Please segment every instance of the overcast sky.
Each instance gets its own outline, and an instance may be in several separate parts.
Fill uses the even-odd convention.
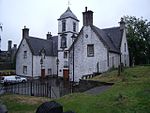
[[[57,35],[58,27],[58,23],[57,19],[59,18],[61,14],[65,12],[68,6],[68,0],[0,0],[0,21],[3,25],[3,32],[0,31],[1,39],[2,39],[1,44],[1,50],[7,50],[7,40],[11,40],[18,45],[19,45],[20,42],[22,38],[22,29],[25,25],[26,26],[30,29],[30,36],[33,36],[42,38],[46,38],[46,34],[48,31],[52,33],[52,35]],[[85,7],[86,5],[90,11],[91,9],[94,13],[94,25],[100,28],[106,28],[116,26],[118,26],[118,22],[119,22],[121,17],[125,15],[140,17],[150,20],[150,0],[70,0],[70,7],[72,11],[77,17],[80,21],[79,26],[82,27],[82,12],[85,11]]]

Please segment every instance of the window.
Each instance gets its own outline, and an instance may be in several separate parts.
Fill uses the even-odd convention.
[[[126,52],[126,43],[124,43],[124,52]]]
[[[61,48],[66,48],[67,46],[66,39],[67,38],[63,36],[61,39]]]
[[[67,51],[64,51],[64,57],[65,59],[69,56],[68,55]]]
[[[27,74],[27,66],[23,66],[23,74]]]
[[[68,61],[64,61],[64,68],[68,68]]]
[[[89,44],[88,46],[87,44],[87,56],[89,57],[93,57],[94,55],[94,45],[93,44]]]
[[[48,70],[48,75],[52,75],[52,69],[50,67]]]
[[[77,23],[73,22],[73,31],[76,32],[76,24]]]
[[[24,59],[28,58],[27,57],[27,51],[24,51]]]
[[[63,20],[62,23],[62,32],[66,31],[66,20]]]

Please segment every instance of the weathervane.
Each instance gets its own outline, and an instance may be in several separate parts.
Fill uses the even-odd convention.
[[[70,7],[70,4],[71,6],[70,0],[68,0],[68,5],[67,3],[68,7]]]

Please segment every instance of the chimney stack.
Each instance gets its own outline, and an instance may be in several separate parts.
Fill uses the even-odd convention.
[[[17,44],[14,44],[14,47],[12,48],[17,49]]]
[[[123,30],[125,27],[125,22],[123,18],[122,17],[120,23],[119,21],[120,25],[120,30]]]
[[[85,8],[85,12],[83,12],[83,26],[93,25],[93,11],[89,10],[88,11],[86,6]]]
[[[8,42],[8,52],[10,52],[12,47],[12,41],[10,39]]]
[[[29,36],[29,28],[25,28],[27,27],[25,25],[23,30],[22,28],[22,38],[28,38]]]
[[[48,32],[47,36],[47,40],[53,39],[52,38],[51,32]]]

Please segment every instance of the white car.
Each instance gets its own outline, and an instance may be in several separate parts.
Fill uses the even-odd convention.
[[[15,83],[27,82],[27,79],[23,77],[17,76],[2,76],[0,80],[0,83],[8,84]]]

